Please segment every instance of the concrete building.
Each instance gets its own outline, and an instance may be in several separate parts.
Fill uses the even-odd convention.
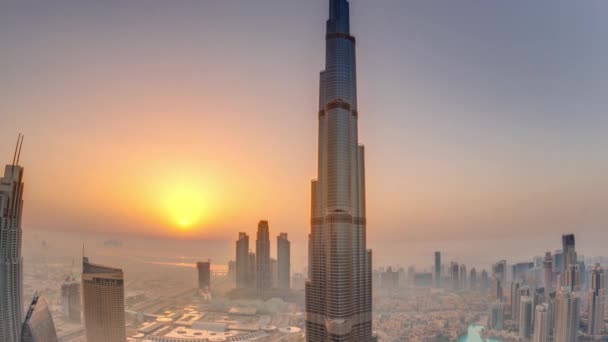
[[[124,292],[124,279],[122,270],[90,263],[87,257],[83,257],[83,264],[82,280],[83,296],[84,322],[87,342],[125,342],[126,338],[125,321]]]
[[[0,342],[20,342],[21,326],[23,315],[23,262],[21,250],[22,244],[22,236],[21,221],[23,206],[23,182],[24,168],[18,165],[23,137],[19,135],[12,164],[5,167],[4,174],[0,181]]]
[[[372,252],[366,248],[366,217],[364,147],[358,143],[358,115],[356,77],[355,39],[350,33],[350,21],[349,4],[347,0],[330,0],[329,17],[326,27],[326,66],[320,75],[318,123],[318,178],[311,183],[311,264],[311,277],[306,287],[306,328],[308,341],[355,341],[368,342],[376,339],[372,333]]]
[[[210,263],[209,261],[207,262],[198,262],[197,264],[198,278],[198,289],[201,290],[206,291],[210,291],[210,279],[211,275],[210,268]]]
[[[270,251],[270,238],[268,221],[263,220],[258,223],[256,246],[256,287],[257,292],[264,292],[272,288],[272,277]]]
[[[58,340],[53,320],[47,303],[43,295],[35,295],[28,309],[22,326],[21,337],[21,342],[57,342]]]
[[[68,277],[61,287],[61,304],[62,312],[66,320],[75,323],[81,323],[81,306],[80,285],[73,277]]]
[[[288,239],[288,233],[281,233],[277,238],[277,258],[278,288],[283,290],[287,290],[291,288],[290,281],[291,277],[290,262],[290,242]]]

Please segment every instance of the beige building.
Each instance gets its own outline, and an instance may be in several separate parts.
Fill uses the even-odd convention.
[[[86,256],[83,260],[82,284],[84,319],[87,342],[125,342],[126,338],[125,321],[124,294],[124,279],[122,270],[90,263]]]

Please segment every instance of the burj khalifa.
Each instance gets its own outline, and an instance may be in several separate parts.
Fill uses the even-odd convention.
[[[307,341],[359,341],[366,342],[376,340],[372,332],[372,314],[371,251],[366,248],[365,182],[364,147],[358,144],[358,124],[355,39],[350,33],[350,23],[349,4],[347,0],[330,0],[330,16],[327,22],[326,45],[326,65],[320,76],[318,146],[318,178],[312,181],[311,230],[309,237],[309,280],[306,285],[306,331]]]

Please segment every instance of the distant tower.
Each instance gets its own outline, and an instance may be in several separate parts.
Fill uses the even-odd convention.
[[[19,135],[12,164],[5,167],[4,175],[0,180],[0,342],[20,342],[21,328],[21,322],[23,315],[22,295],[23,291],[23,261],[21,253],[22,236],[21,223],[23,204],[23,191],[24,185],[23,180],[24,168],[18,165],[23,136]]]
[[[272,286],[270,256],[270,239],[268,221],[261,220],[258,224],[256,247],[256,288],[258,292],[263,292],[269,290]]]
[[[198,286],[199,290],[208,291],[210,291],[210,263],[209,261],[207,262],[198,262],[197,264],[198,276]]]
[[[87,342],[125,342],[126,338],[124,296],[124,285],[123,270],[89,263],[88,258],[84,256],[82,278],[83,298],[84,318],[86,338]]]
[[[71,277],[68,277],[61,287],[61,297],[62,311],[64,316],[66,320],[71,322],[81,324],[81,305],[80,288],[80,284]]]
[[[503,287],[506,283],[506,277],[507,267],[506,260],[501,260],[493,265],[492,270],[492,275],[496,277],[500,282]]]
[[[536,306],[535,311],[535,320],[534,329],[533,342],[549,342],[550,333],[549,328],[548,304],[541,304]]]
[[[440,289],[441,285],[441,252],[437,251],[435,253],[434,276],[435,278],[435,287]]]
[[[591,272],[590,278],[591,282],[588,297],[588,327],[587,334],[594,336],[600,335],[603,331],[604,325],[604,316],[606,292],[604,270],[597,263]]]
[[[488,325],[489,329],[497,331],[503,330],[504,326],[504,304],[499,301],[497,301],[492,304],[490,314],[488,318]]]
[[[451,279],[452,285],[452,290],[457,292],[460,288],[460,268],[458,263],[454,262],[452,262],[450,268]]]
[[[232,260],[231,259],[228,263],[228,279],[231,281],[235,281],[236,279],[236,262]]]
[[[510,299],[511,315],[511,319],[517,323],[519,322],[519,318],[520,292],[520,286],[521,286],[519,282],[515,282],[511,283]]]
[[[562,273],[564,280],[563,279],[564,286],[568,287],[572,291],[579,291],[581,287],[580,284],[580,272],[578,264],[570,264],[566,269],[565,273]]]
[[[557,294],[556,304],[555,342],[577,342],[580,314],[580,298],[568,288],[563,287]]]
[[[471,292],[472,291],[476,291],[478,286],[477,285],[477,273],[475,268],[473,267],[470,272],[469,283]]]
[[[465,290],[468,288],[467,283],[467,272],[466,265],[462,264],[460,267],[460,274],[459,278],[460,282],[460,289]]]
[[[533,303],[533,299],[529,296],[522,296],[520,300],[519,311],[519,336],[524,339],[528,339],[532,334],[533,314],[534,314]]]
[[[58,340],[53,320],[44,296],[40,295],[35,295],[33,300],[26,314],[22,328],[21,338],[21,342],[57,342]]]
[[[250,251],[248,255],[248,267],[247,276],[246,287],[250,289],[255,289],[256,287],[256,266],[257,268],[256,261],[256,255],[254,252]]]
[[[576,249],[575,248],[575,238],[573,234],[566,234],[562,236],[563,258],[562,267],[561,271],[562,275],[566,273],[571,265],[578,265]],[[567,278],[562,276],[562,281],[565,281]]]
[[[249,282],[249,236],[244,232],[240,232],[238,240],[236,242],[236,287],[240,289],[249,287],[248,280]]]
[[[284,290],[290,289],[290,281],[291,277],[290,272],[290,242],[288,239],[288,233],[281,233],[277,238],[277,258],[278,288]]]
[[[488,272],[484,269],[483,271],[482,269],[480,280],[480,291],[483,293],[487,293],[489,286],[489,279]]]
[[[543,272],[544,286],[547,291],[549,291],[552,287],[553,289],[553,259],[550,251],[547,251],[543,260]]]

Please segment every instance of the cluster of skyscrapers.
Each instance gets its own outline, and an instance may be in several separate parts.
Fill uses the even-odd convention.
[[[277,258],[275,259],[270,257],[270,234],[268,221],[262,220],[258,224],[255,252],[251,251],[249,247],[250,243],[248,234],[240,231],[238,240],[236,242],[236,263],[235,261],[236,285],[237,289],[255,289],[257,293],[264,293],[273,289],[286,290],[290,290],[290,244],[287,233],[280,233],[277,237]]]

